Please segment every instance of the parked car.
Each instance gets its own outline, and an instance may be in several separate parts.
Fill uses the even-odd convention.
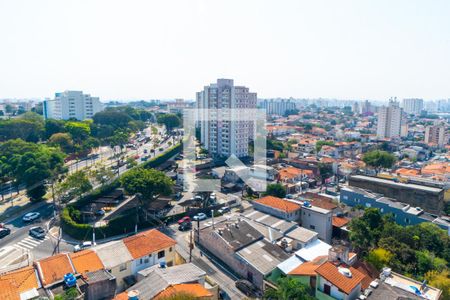
[[[227,212],[230,212],[231,209],[229,208],[231,207],[225,206],[221,208],[217,211],[222,214],[223,214]]]
[[[223,290],[221,289],[219,289],[219,299],[224,300],[231,300],[230,296]]]
[[[248,297],[257,297],[259,293],[258,292],[257,288],[250,282],[247,280],[239,280],[235,282],[236,289],[237,288]]]
[[[95,214],[95,215],[100,216],[106,215],[105,214],[105,210],[104,209],[100,209],[96,211]]]
[[[144,148],[143,153],[147,154],[149,152],[147,151],[149,150],[145,149]]]
[[[29,235],[36,238],[41,239],[45,238],[46,234],[45,230],[40,226],[36,226],[29,229]]]
[[[192,229],[192,223],[190,222],[185,222],[181,224],[180,224],[178,229],[180,230],[178,231],[186,231]]]
[[[196,221],[201,220],[205,220],[207,217],[208,216],[204,213],[199,213],[192,218]]]
[[[30,222],[35,220],[39,218],[40,218],[40,213],[36,212],[32,212],[25,214],[22,219],[25,222]]]
[[[90,241],[86,241],[82,243],[74,246],[74,252],[77,252],[82,250],[87,249],[93,246],[92,242]]]
[[[0,229],[0,238],[2,238],[10,234],[11,232],[11,230],[9,228],[3,227],[1,228]]]
[[[186,222],[189,223],[191,222],[191,220],[189,216],[186,216],[184,217],[179,220],[178,219],[178,224],[180,224],[180,225]]]

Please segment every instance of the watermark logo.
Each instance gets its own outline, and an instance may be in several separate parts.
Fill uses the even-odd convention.
[[[184,190],[192,192],[209,192],[220,191],[222,182],[218,179],[203,179],[196,176],[196,167],[202,163],[196,160],[198,147],[201,142],[211,155],[227,157],[224,163],[249,187],[254,191],[265,192],[267,185],[266,148],[266,114],[264,110],[256,109],[234,109],[184,109],[183,114],[183,123],[184,133],[183,148]],[[253,159],[253,165],[249,166],[246,165],[238,158],[251,155]],[[201,131],[201,141],[196,138],[196,127]],[[251,142],[253,147],[248,146]]]

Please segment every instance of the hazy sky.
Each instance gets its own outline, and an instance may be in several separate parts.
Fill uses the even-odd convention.
[[[233,78],[237,84],[246,85],[260,97],[329,97],[351,99],[386,99],[392,96],[403,97],[450,98],[450,0],[393,0],[355,1],[245,0],[168,0],[92,1],[0,0],[0,98],[39,97],[52,97],[54,92],[68,89],[83,90],[104,100],[119,99],[194,98],[196,91],[219,78]]]

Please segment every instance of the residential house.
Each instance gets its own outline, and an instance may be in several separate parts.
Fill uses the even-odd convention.
[[[301,206],[299,204],[273,196],[266,196],[252,202],[253,206],[255,209],[269,214],[283,219],[291,221],[295,221],[299,219],[300,215]]]
[[[327,243],[331,243],[332,233],[332,210],[322,208],[317,206],[313,206],[309,201],[304,201],[301,207],[301,214],[300,218],[302,227],[309,229],[318,233],[318,237]]]
[[[65,274],[70,273],[76,274],[75,269],[70,259],[68,254],[64,253],[65,254],[59,254],[39,260],[35,262],[35,266],[38,272],[39,277],[43,287],[47,287],[56,283],[63,281]]]
[[[35,298],[40,296],[42,291],[41,286],[36,269],[31,266],[17,270],[13,271],[0,275],[0,299],[16,300],[29,299]]]
[[[69,254],[71,261],[76,273],[80,274],[84,274],[89,272],[93,272],[104,269],[104,266],[96,252],[90,249],[86,249],[88,250],[84,250],[77,252]]]
[[[175,252],[174,247],[177,242],[166,235],[155,229],[151,229],[151,230],[143,232],[127,238],[123,239],[123,242],[132,256],[131,269],[131,273],[134,275],[141,270],[156,264],[164,263],[168,266],[173,266],[175,259]]]

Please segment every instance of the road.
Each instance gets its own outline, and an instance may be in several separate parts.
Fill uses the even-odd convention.
[[[0,240],[0,273],[6,270],[8,266],[13,265],[18,262],[19,257],[28,258],[30,262],[36,259],[40,259],[52,255],[54,251],[57,241],[51,238],[49,234],[42,240],[29,236],[29,229],[34,226],[41,226],[45,229],[47,229],[47,224],[53,215],[53,205],[48,203],[43,202],[42,205],[36,207],[33,211],[41,213],[41,218],[35,221],[30,223],[22,221],[22,215],[16,217],[6,221],[5,223],[7,227],[11,229],[11,234],[1,239]],[[72,246],[61,242],[59,246],[60,251],[72,251]],[[29,254],[29,258],[25,256]]]

